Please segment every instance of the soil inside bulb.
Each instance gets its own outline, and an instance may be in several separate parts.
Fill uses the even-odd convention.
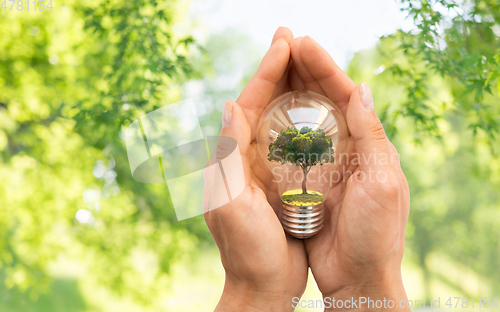
[[[325,200],[325,198],[323,194],[317,191],[309,190],[308,189],[307,194],[303,194],[301,189],[294,190],[290,190],[284,193],[281,198],[283,202],[290,205],[299,206],[313,206],[319,204]]]

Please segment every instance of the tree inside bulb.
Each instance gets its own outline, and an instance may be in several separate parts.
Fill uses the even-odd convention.
[[[282,95],[271,102],[265,110],[259,123],[257,139],[260,155],[273,175],[281,200],[281,207],[275,207],[280,213],[280,219],[286,232],[297,238],[305,239],[311,237],[320,231],[323,226],[324,203],[328,196],[333,185],[339,182],[344,176],[339,169],[339,157],[347,151],[348,132],[344,117],[336,105],[327,98],[319,94],[306,90],[297,90]]]

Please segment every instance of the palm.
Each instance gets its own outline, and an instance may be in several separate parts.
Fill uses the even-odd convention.
[[[238,272],[239,277],[254,281],[259,285],[284,285],[292,295],[301,294],[304,290],[307,278],[307,261],[303,243],[285,236],[280,223],[267,201],[263,191],[252,181],[233,202],[234,207],[241,207],[250,203],[251,207],[239,210],[245,214],[241,219],[245,220],[244,226],[236,222],[226,224],[228,233],[220,231],[214,234],[227,244],[233,246],[240,246],[239,250],[231,250],[231,257],[227,258],[222,254],[223,264],[228,272]],[[262,289],[262,291],[274,291],[270,289]],[[239,235],[229,235],[235,232]]]
[[[258,212],[248,216],[247,221],[251,225],[252,233],[248,233],[246,241],[240,243],[248,248],[252,248],[254,253],[250,264],[244,259],[232,259],[231,263],[241,266],[237,271],[241,272],[241,268],[250,268],[247,276],[254,279],[253,272],[260,272],[262,279],[268,282],[272,279],[284,284],[294,296],[302,294],[306,286],[308,266],[306,251],[303,241],[294,239],[285,233],[278,218],[281,208],[281,200],[275,184],[271,182],[270,172],[262,169],[265,165],[258,155],[257,143],[251,142],[248,153],[252,176],[250,184],[236,200],[242,203],[252,203],[251,211]],[[262,259],[258,263],[254,259]]]

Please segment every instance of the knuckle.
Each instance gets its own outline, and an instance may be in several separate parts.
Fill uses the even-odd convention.
[[[371,131],[373,140],[379,141],[384,140],[386,140],[387,136],[386,135],[385,130],[382,124],[376,115],[372,115],[374,116],[371,119],[370,124],[369,126]]]

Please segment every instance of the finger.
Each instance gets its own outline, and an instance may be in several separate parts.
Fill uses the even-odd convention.
[[[398,154],[386,135],[383,127],[374,109],[372,95],[369,86],[365,83],[361,83],[353,92],[347,110],[347,121],[351,135],[354,139],[355,147],[358,157],[359,166],[347,182],[347,187],[355,185],[361,186],[360,190],[375,202],[376,206],[369,205],[365,207],[383,207],[392,213],[397,211],[401,217],[406,218],[409,210],[409,194],[406,180],[400,166]]]
[[[275,96],[275,91],[279,82],[285,74],[289,63],[290,51],[288,43],[285,39],[281,38],[274,43],[264,57],[258,69],[240,95],[237,101],[241,107],[245,115],[251,130],[251,139],[255,139],[257,125],[261,114],[264,109]]]
[[[223,112],[223,126],[216,147],[211,150],[212,154],[209,165],[204,169],[204,177],[205,183],[203,208],[205,212],[211,211],[224,205],[237,198],[249,184],[251,175],[250,167],[248,161],[247,154],[250,142],[250,128],[242,110],[236,102],[226,101]]]
[[[289,87],[290,90],[295,90],[306,89],[306,87],[299,74],[297,71],[295,64],[292,62],[290,65],[288,73],[288,77]]]
[[[367,172],[371,171],[375,174],[392,166],[397,155],[393,155],[395,150],[386,135],[383,126],[378,117],[374,108],[372,95],[368,84],[363,83],[356,87],[351,96],[347,112],[347,122],[351,135],[354,139],[355,148],[359,158],[359,167],[361,171]]]
[[[278,82],[271,98],[273,99],[277,97],[286,92],[290,91],[290,86],[288,82],[289,70],[290,70],[291,62],[290,60],[287,69]],[[277,40],[282,39],[286,40],[288,44],[293,38],[293,34],[290,29],[280,26],[276,31],[273,37],[272,44],[274,44]]]
[[[250,127],[240,106],[238,103],[228,100],[227,100],[224,107],[223,112],[222,120],[223,126],[220,132],[220,136],[230,137],[235,139],[238,144],[240,152],[242,155],[246,156],[250,143]]]
[[[356,86],[346,73],[342,71],[334,61],[327,51],[322,48],[318,43],[308,36],[305,36],[300,42],[300,48],[299,46],[300,55],[305,65],[310,73],[314,77],[326,94],[343,112],[345,114],[347,110],[347,105],[352,92]]]
[[[271,46],[272,45],[278,40],[281,38],[285,39],[289,44],[292,40],[293,38],[293,34],[290,29],[289,29],[286,27],[280,26],[276,31],[273,37]]]
[[[327,96],[318,82],[315,78],[309,71],[303,61],[299,50],[302,37],[297,37],[291,41],[289,45],[290,45],[291,57],[294,65],[300,78],[303,83],[304,88],[318,93]]]
[[[223,125],[220,135],[215,158],[216,162],[204,170],[205,185],[203,198],[204,210],[204,215],[207,225],[215,240],[221,250],[228,250],[228,245],[235,246],[242,246],[243,242],[251,244],[251,240],[259,236],[251,235],[264,229],[268,230],[272,228],[275,233],[271,236],[276,236],[283,232],[278,219],[274,212],[265,199],[265,194],[251,182],[251,170],[247,155],[250,144],[250,127],[241,108],[236,102],[226,101],[223,112]],[[228,152],[227,143],[223,138],[233,138],[238,145],[236,152]],[[238,188],[236,195],[234,187]],[[255,214],[250,210],[255,208]],[[233,147],[228,149],[232,151]]]

